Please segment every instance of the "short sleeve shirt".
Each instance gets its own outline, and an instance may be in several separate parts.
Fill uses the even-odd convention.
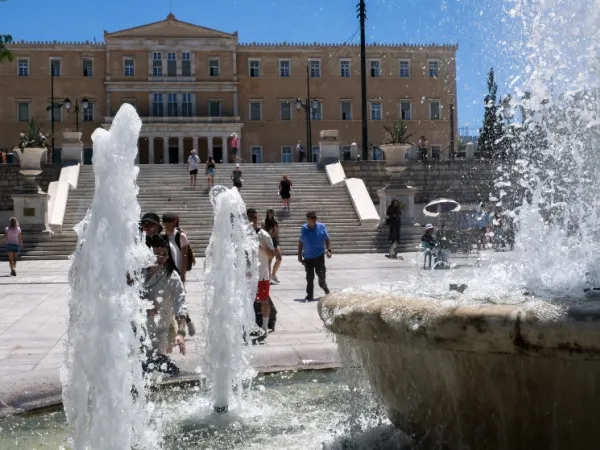
[[[264,248],[265,247],[272,251],[274,247],[272,239],[268,233],[264,230],[260,229],[257,233],[259,244],[259,280],[263,281],[265,280],[269,280],[269,258]]]
[[[304,224],[301,230],[300,237],[300,241],[303,245],[303,257],[306,259],[313,259],[319,257],[325,253],[325,243],[329,238],[328,231],[325,225],[319,222],[312,228],[309,228],[307,224]]]
[[[196,155],[190,155],[188,159],[189,169],[190,170],[198,170],[199,166],[199,157]]]

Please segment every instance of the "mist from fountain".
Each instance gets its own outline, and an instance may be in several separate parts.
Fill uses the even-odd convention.
[[[70,267],[68,300],[70,312],[65,354],[61,369],[64,407],[69,424],[74,431],[72,448],[103,450],[146,448],[144,433],[146,425],[145,395],[133,395],[132,392],[144,393],[144,386],[139,349],[140,342],[131,326],[141,329],[145,323],[144,306],[138,293],[140,287],[135,277],[132,285],[127,284],[127,275],[138,273],[151,262],[152,254],[139,238],[138,225],[140,209],[136,196],[138,192],[136,181],[138,170],[134,163],[137,152],[137,142],[142,123],[134,108],[125,103],[115,116],[110,131],[98,128],[92,135],[94,147],[93,166],[95,177],[95,191],[91,206],[83,221],[77,226],[78,244]]]
[[[231,404],[234,386],[242,393],[244,381],[254,378],[255,372],[250,366],[250,353],[244,344],[243,333],[249,334],[255,326],[253,305],[256,293],[258,278],[258,241],[255,233],[246,217],[246,207],[237,189],[228,189],[222,186],[214,186],[210,192],[211,203],[214,209],[214,221],[213,230],[206,252],[202,303],[204,323],[202,341],[206,351],[207,376],[212,383],[212,398],[215,411],[225,413]]]

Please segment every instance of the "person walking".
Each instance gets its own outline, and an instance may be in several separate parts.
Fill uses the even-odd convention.
[[[326,275],[325,256],[330,259],[332,255],[331,245],[327,229],[325,225],[317,221],[317,216],[315,212],[311,211],[306,214],[307,222],[302,226],[298,246],[298,261],[305,266],[307,287],[305,300],[310,301],[314,300],[314,280],[316,272],[319,285],[327,296],[330,292],[326,282]]]
[[[212,156],[210,156],[206,164],[206,172],[208,184],[208,189],[210,190],[214,185],[215,176],[216,172],[216,165],[214,160]]]
[[[15,217],[11,217],[9,221],[9,226],[5,228],[4,239],[9,262],[10,272],[10,276],[16,276],[17,259],[23,246],[23,240],[21,230],[18,222]]]
[[[239,164],[236,164],[235,169],[232,174],[232,176],[233,186],[237,188],[239,190],[241,190],[242,186],[243,179],[242,178],[242,172]]]
[[[199,156],[196,155],[196,150],[192,150],[190,155],[187,161],[187,165],[190,176],[190,185],[193,190],[196,186],[196,182],[200,160]]]
[[[401,206],[399,200],[394,199],[391,203],[387,210],[387,215],[389,223],[390,230],[389,231],[389,240],[390,244],[395,243],[393,242],[400,243],[400,235],[401,219],[402,215]]]
[[[281,180],[279,184],[279,194],[282,200],[282,205],[283,209],[290,210],[290,202],[292,187],[292,183],[287,176],[288,175],[283,175]]]
[[[260,228],[258,224],[258,220],[257,211],[252,208],[247,208],[247,217],[257,235],[259,244],[259,278],[256,298],[255,302],[261,304],[262,322],[262,327],[265,332],[265,337],[268,333],[268,326],[271,313],[271,307],[269,302],[270,296],[269,261],[274,257],[274,248],[272,240],[268,233]]]
[[[232,136],[232,142],[231,140],[233,162],[236,162],[238,159],[238,151],[240,143],[239,136],[235,133],[233,133]]]
[[[274,250],[274,257],[269,260],[269,271],[271,284],[279,284],[280,282],[276,275],[282,261],[282,255],[279,243],[279,224],[275,217],[274,209],[268,209],[262,227],[271,237],[272,239]],[[275,259],[275,264],[271,266],[273,259]]]

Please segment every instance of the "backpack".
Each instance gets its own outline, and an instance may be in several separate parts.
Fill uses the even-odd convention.
[[[187,252],[188,262],[188,267],[186,268],[186,272],[187,272],[191,271],[196,262],[194,253],[188,241],[188,248]],[[181,251],[181,247],[180,240],[181,232],[179,229],[176,233],[175,238],[175,242],[179,250],[180,248]]]

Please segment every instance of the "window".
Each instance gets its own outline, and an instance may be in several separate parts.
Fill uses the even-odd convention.
[[[212,77],[216,77],[220,76],[220,61],[217,59],[210,59],[209,62],[209,75]]]
[[[400,63],[400,69],[399,73],[400,77],[409,77],[409,61],[407,60],[401,60]]]
[[[132,77],[135,73],[135,69],[134,60],[129,58],[125,58],[127,59],[124,59],[124,76],[128,77]]]
[[[171,77],[175,77],[177,74],[177,56],[175,52],[169,52],[167,55],[167,76]]]
[[[344,120],[352,120],[352,103],[348,101],[344,101],[342,102],[341,103],[341,119]]]
[[[22,77],[26,77],[29,76],[29,60],[27,59],[19,59],[18,62],[18,76]]]
[[[411,102],[409,101],[401,101],[400,106],[400,116],[402,120],[411,120]]]
[[[152,106],[153,116],[156,117],[162,117],[163,115],[163,97],[162,93],[154,93],[153,96],[152,102]]]
[[[29,106],[30,106],[28,102],[20,102],[17,104],[18,108],[18,120],[22,122],[27,122],[30,120],[29,111]]]
[[[382,120],[381,103],[379,102],[371,102],[370,106],[371,108],[370,120]]]
[[[192,103],[192,93],[183,93],[182,96],[182,115],[186,117],[191,117],[193,114]]]
[[[187,77],[188,77],[192,76],[191,71],[191,56],[190,52],[182,52],[181,59],[181,64],[182,76]]]
[[[292,105],[290,101],[282,101],[280,105],[281,116],[281,120],[285,120],[287,121],[291,120],[292,109],[291,105]]]
[[[436,78],[439,76],[439,61],[429,61],[429,77]]]
[[[349,77],[351,76],[350,65],[350,61],[348,60],[341,60],[340,63],[340,76],[343,77]]]
[[[310,76],[314,78],[320,77],[321,75],[321,61],[319,60],[312,60],[314,61],[310,61]]]
[[[430,104],[430,119],[433,120],[439,120],[440,118],[440,102],[438,101],[431,101]]]
[[[58,59],[51,58],[51,76],[58,77],[61,75],[61,61],[62,60]]]
[[[288,60],[280,60],[279,63],[280,73],[280,77],[290,77],[290,61]]]
[[[175,117],[178,115],[177,108],[178,104],[177,103],[177,94],[175,93],[168,93],[167,96],[167,116],[171,117]]]
[[[86,58],[85,57],[82,61],[83,77],[92,77],[92,72],[93,64],[92,59]]]
[[[431,151],[432,159],[435,160],[440,160],[441,158],[441,146],[439,145],[431,145]]]
[[[370,63],[370,76],[373,77],[379,77],[380,75],[380,61],[378,60],[371,60]]]
[[[55,100],[54,107],[49,110],[51,111],[48,111],[49,115],[49,120],[52,120],[52,110],[54,114],[54,120],[55,122],[60,121],[62,121],[62,110],[63,110],[60,103],[56,102],[56,97]],[[49,105],[51,101],[49,98],[48,103]]]
[[[221,115],[221,101],[210,101],[208,102],[209,116],[212,117],[220,117]]]
[[[322,102],[314,100],[313,101],[311,107],[311,120],[322,120]]]
[[[251,162],[254,163],[262,163],[262,147],[258,146],[254,146],[252,147],[251,148]]]
[[[259,77],[260,75],[260,61],[258,60],[249,60],[249,76],[252,77]]]
[[[318,145],[313,145],[312,148],[312,162],[317,163],[319,162],[320,158],[320,146]]]
[[[249,119],[252,121],[258,121],[262,120],[262,106],[261,102],[250,102],[249,107]]]
[[[162,54],[159,52],[153,52],[153,58],[152,75],[155,76],[162,76]]]
[[[285,163],[292,163],[292,147],[290,146],[283,146],[282,149],[282,162]]]
[[[87,107],[83,107],[83,121],[86,122],[93,122],[94,118],[93,111],[93,104],[90,100],[89,102],[88,100]]]

